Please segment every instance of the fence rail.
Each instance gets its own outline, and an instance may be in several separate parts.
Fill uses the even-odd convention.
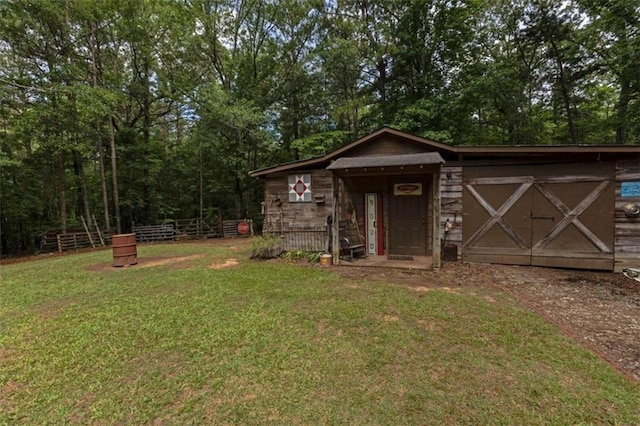
[[[222,236],[222,228],[219,218],[217,223],[207,222],[205,219],[199,218],[194,219],[181,219],[174,222],[176,232],[180,238],[185,238],[189,239],[194,238],[214,238]]]
[[[145,226],[134,226],[133,231],[136,235],[136,242],[147,242],[170,241],[174,239],[175,235],[175,231],[172,225],[149,225]]]
[[[251,219],[239,220],[227,220],[223,222],[220,215],[216,218],[207,220],[199,218],[189,219],[179,219],[167,224],[134,226],[132,230],[136,235],[136,242],[154,242],[171,241],[179,239],[214,238],[227,237],[254,236],[253,222]],[[42,233],[40,241],[40,252],[68,251],[96,247],[111,244],[111,235],[113,230],[103,231],[97,230],[97,222],[94,226],[90,226],[83,229],[69,229],[64,233],[60,230],[51,229]],[[239,232],[239,227],[243,232],[246,228],[246,233]]]
[[[289,251],[294,249],[308,251],[326,251],[328,247],[328,232],[326,227],[291,227],[279,232],[283,237],[284,250]]]
[[[245,219],[243,220],[227,220],[223,221],[223,236],[226,237],[254,236],[253,223],[252,219]],[[246,233],[242,234],[239,231],[238,226],[244,221],[249,227]]]
[[[90,248],[94,248],[101,245],[99,242],[99,234],[95,231],[90,233],[90,235],[83,231],[78,232],[60,233],[55,236],[57,250],[60,252]],[[51,244],[47,243],[47,249]],[[108,237],[107,235],[102,237]]]

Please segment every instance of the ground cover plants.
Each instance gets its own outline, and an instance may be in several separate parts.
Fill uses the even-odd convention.
[[[101,251],[0,266],[0,424],[142,424],[640,424],[640,388],[538,316],[513,303],[507,295],[437,289],[419,291],[397,283],[341,277],[333,269],[299,262],[250,260],[251,244],[227,240],[206,243],[139,246],[139,265],[118,269],[109,267],[111,251]]]

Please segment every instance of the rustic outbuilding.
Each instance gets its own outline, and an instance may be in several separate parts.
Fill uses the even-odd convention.
[[[283,236],[286,248],[325,250],[333,255],[334,263],[376,264],[387,259],[407,261],[418,267],[440,267],[441,258],[474,262],[608,270],[640,266],[640,146],[451,146],[389,128],[383,128],[323,156],[279,165],[251,172],[251,176],[265,180],[264,231]]]

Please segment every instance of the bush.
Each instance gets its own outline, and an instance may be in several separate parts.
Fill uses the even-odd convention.
[[[295,249],[285,253],[282,257],[291,260],[302,260],[307,261],[313,263],[318,263],[323,252],[314,252]]]
[[[251,258],[268,259],[278,257],[284,251],[282,238],[274,235],[263,235],[265,236],[254,237],[252,240],[252,253]]]

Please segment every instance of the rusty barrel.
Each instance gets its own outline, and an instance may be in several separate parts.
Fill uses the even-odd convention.
[[[129,234],[120,234],[112,235],[113,267],[119,267],[134,265],[137,263],[137,250],[135,233]]]

